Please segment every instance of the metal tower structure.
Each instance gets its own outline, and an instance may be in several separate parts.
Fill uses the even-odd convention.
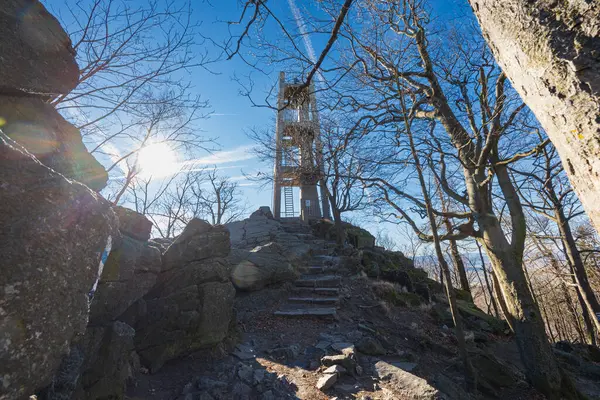
[[[322,181],[322,146],[320,140],[320,132],[318,114],[313,84],[305,87],[299,83],[285,82],[285,73],[281,71],[279,80],[278,107],[276,125],[276,152],[274,174],[273,212],[275,218],[288,217],[297,217],[296,210],[294,206],[294,187],[299,187],[299,215],[301,220],[307,222],[312,219],[329,218],[329,204]],[[282,190],[283,192],[283,216],[282,213]],[[318,185],[322,191],[319,197]]]

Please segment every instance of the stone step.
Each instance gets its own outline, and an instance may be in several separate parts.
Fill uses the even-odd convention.
[[[310,266],[306,267],[302,267],[301,270],[304,272],[308,274],[320,274],[326,271],[327,270],[325,267],[321,266]]]
[[[314,304],[337,304],[339,301],[339,297],[289,297],[287,301],[291,303]]]
[[[340,284],[341,278],[340,276],[332,275],[317,275],[313,276],[305,276],[299,279],[294,282],[295,286],[300,287],[330,287],[334,287]]]
[[[275,311],[274,315],[278,316],[293,317],[306,317],[315,316],[328,317],[332,317],[336,316],[336,308],[307,308],[305,309],[295,309]]]
[[[318,287],[314,288],[308,287],[296,287],[291,289],[293,292],[298,294],[303,293],[315,295],[321,295],[326,296],[335,295],[339,294],[339,288],[331,287]]]

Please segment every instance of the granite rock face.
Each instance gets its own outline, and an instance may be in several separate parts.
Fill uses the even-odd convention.
[[[289,261],[286,250],[277,243],[273,242],[262,246],[258,246],[250,251],[239,249],[234,249],[229,257],[232,266],[231,279],[237,289],[247,291],[259,290],[268,285],[281,282],[295,280],[298,276],[293,266]]]
[[[63,355],[68,352],[69,344],[76,334],[84,334],[88,320],[89,301],[97,286],[101,265],[110,250],[112,238],[116,236],[118,223],[109,203],[83,185],[66,179],[61,175],[45,166],[5,135],[0,133],[0,226],[4,227],[0,232],[0,316],[0,399],[18,398],[48,384]]]
[[[224,226],[211,226],[208,222],[195,218],[188,223],[183,231],[172,243],[163,255],[163,271],[169,271],[177,267],[181,267],[192,261],[198,261],[214,257],[224,257],[228,255],[230,250],[230,238],[229,233]]]
[[[68,36],[57,21],[38,0],[5,0],[0,7],[0,127],[4,133],[23,146],[44,164],[70,179],[76,180],[97,191],[103,189],[107,185],[108,175],[104,168],[85,148],[79,130],[66,121],[49,102],[58,96],[67,94],[78,85],[79,71],[75,58],[75,51]]]
[[[144,242],[150,240],[152,228],[153,225],[151,221],[143,215],[135,211],[119,206],[115,206],[114,210],[119,219],[119,229],[123,234],[140,241]]]
[[[229,233],[223,226],[213,226],[203,221],[194,219],[186,227],[182,233],[171,245],[163,255],[163,270],[154,288],[141,300],[136,303],[125,313],[125,318],[133,324],[136,330],[135,345],[143,363],[153,371],[158,370],[165,361],[220,342],[227,336],[233,315],[233,305],[235,290],[229,279],[230,267],[225,258],[229,253]]]
[[[155,284],[161,269],[161,257],[160,250],[147,242],[139,241],[124,235],[114,246],[106,262],[101,279],[90,309],[90,321],[95,324],[104,324],[114,320],[124,312],[136,301],[144,296]]]
[[[64,400],[68,399],[87,400],[112,399],[119,400],[124,398],[126,382],[133,374],[136,362],[135,357],[133,339],[135,332],[129,325],[119,321],[103,326],[91,326],[87,328],[85,335],[76,339],[72,344],[69,354],[63,358],[51,384],[40,394],[40,398],[47,400]]]
[[[44,7],[38,0],[3,0],[0,12],[0,93],[12,94],[25,92],[31,94],[49,95],[64,94],[69,92],[78,84],[79,70],[75,60],[75,53],[68,35],[64,32],[59,23]]]
[[[65,120],[52,106],[40,98],[32,97],[18,97],[4,96],[0,94],[0,116],[3,122],[1,129],[10,137],[23,146],[44,164],[69,178],[85,184],[92,189],[98,191],[105,187],[108,179],[108,175],[103,166],[88,152],[83,143],[79,130]],[[0,71],[4,68],[0,67]]]
[[[259,209],[248,218],[241,221],[237,221],[225,224],[230,233],[232,247],[237,248],[251,248],[272,242],[282,231],[280,223],[269,216],[266,210]]]

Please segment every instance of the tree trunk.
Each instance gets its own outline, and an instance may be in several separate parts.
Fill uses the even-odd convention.
[[[571,278],[573,283],[576,287],[576,291],[579,303],[581,305],[583,318],[587,333],[587,339],[590,344],[597,345],[598,341],[596,337],[595,326],[594,321],[592,320],[595,316],[590,314],[589,308],[586,306],[585,301],[583,297],[581,289],[577,283],[572,265],[570,265]]]
[[[451,253],[454,264],[455,269],[459,276],[460,285],[462,290],[466,291],[471,294],[470,284],[468,279],[465,266],[461,256],[459,252],[457,244],[455,240],[450,240],[450,245]]]
[[[507,241],[496,217],[489,214],[480,219],[480,226],[483,232],[483,243],[491,262],[512,322],[522,361],[526,368],[526,374],[532,385],[550,399],[578,399],[577,393],[570,379],[566,377],[556,362],[552,349],[547,339],[543,320],[539,309],[530,291],[526,277],[520,261],[520,254],[515,254],[514,249]]]
[[[504,319],[509,326],[510,330],[514,333],[515,331],[514,326],[512,321],[512,317],[508,309],[508,307],[500,286],[500,284],[492,267],[491,275],[492,275],[494,291],[495,292],[495,296],[502,312]]]
[[[452,258],[455,269],[459,277],[460,284],[462,290],[467,291],[471,296],[471,291],[464,263],[459,252],[456,240],[450,238],[449,243]],[[440,189],[439,194],[440,200],[442,207],[442,212],[447,212],[446,200],[443,195],[443,193]],[[445,218],[444,223],[446,227],[447,232],[452,232],[452,225],[449,218]]]
[[[498,308],[498,301],[494,292],[488,276],[487,270],[480,243],[476,242],[477,247],[480,258],[484,276],[484,279],[487,287],[491,302],[496,318],[500,318],[500,314]],[[510,322],[509,325],[510,327]]]
[[[553,331],[552,326],[552,322],[545,306],[545,301],[543,301],[539,304],[541,304],[541,309],[544,316],[544,319],[546,322],[547,329],[551,339],[554,342],[556,342],[556,338]]]
[[[582,260],[570,227],[570,225],[563,212],[559,207],[555,212],[565,251],[570,265],[573,270],[577,286],[579,289],[579,293],[583,301],[582,308],[587,308],[591,315],[595,316],[600,314],[600,305],[592,289]],[[600,335],[600,321],[596,318],[592,318],[596,332]]]
[[[596,56],[600,49],[600,2],[595,1],[469,0],[485,36],[499,64],[521,96],[537,117],[558,151],[572,184],[593,224],[600,230],[600,135],[600,57]]]
[[[342,223],[341,214],[336,208],[337,207],[333,206],[334,226],[336,234],[336,243],[339,247],[343,247],[345,242],[345,231]]]
[[[475,391],[477,386],[477,380],[475,372],[469,358],[463,329],[462,318],[459,312],[455,292],[452,285],[452,281],[450,273],[450,269],[444,257],[441,247],[436,220],[433,211],[431,199],[428,191],[420,161],[413,139],[410,126],[406,124],[408,137],[412,156],[414,160],[425,205],[427,215],[431,229],[435,251],[445,283],[446,292],[455,328],[455,334],[460,354],[463,364],[467,386],[469,390]],[[402,103],[404,109],[404,103]]]

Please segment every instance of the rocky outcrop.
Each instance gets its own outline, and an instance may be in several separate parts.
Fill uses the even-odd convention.
[[[119,220],[119,229],[123,234],[140,241],[144,242],[150,240],[153,225],[151,221],[143,215],[137,212],[121,206],[115,206],[114,210]]]
[[[588,215],[596,227],[600,229],[600,171],[600,54],[600,3],[596,1],[542,1],[508,0],[500,2],[493,0],[470,0],[483,32],[498,62],[511,81],[513,85],[541,123],[559,153],[572,184]]]
[[[188,223],[183,231],[172,243],[163,255],[163,271],[168,272],[173,270],[178,267],[182,267],[191,262],[204,260],[215,257],[225,257],[229,254],[230,248],[230,239],[228,230],[223,226],[212,226],[208,222],[195,218]]]
[[[298,277],[293,265],[289,261],[286,250],[277,243],[273,242],[262,246],[259,246],[249,251],[241,249],[234,249],[228,259],[232,266],[231,279],[237,289],[247,291],[258,290],[268,285],[276,283],[294,280]]]
[[[114,246],[105,264],[102,276],[90,310],[90,321],[95,324],[105,324],[114,320],[122,314],[136,301],[144,296],[155,284],[162,267],[160,250],[149,243],[136,240],[124,235]]]
[[[74,51],[69,37],[63,30],[58,22],[44,7],[38,0],[5,0],[2,4],[2,12],[0,12],[0,52],[2,59],[2,64],[0,68],[0,93],[9,94],[24,93],[46,95],[66,94],[78,84],[79,71],[74,59]]]
[[[106,261],[90,307],[89,323],[84,335],[77,337],[71,344],[69,354],[65,356],[49,387],[41,395],[42,399],[49,400],[76,399],[80,400],[113,399],[122,399],[128,379],[133,376],[139,361],[134,349],[134,341],[135,331],[130,325],[118,320],[127,308],[141,298],[153,287],[162,268],[160,250],[149,242],[138,240],[132,237],[146,237],[152,225],[144,216],[131,210],[115,207],[119,221],[120,235],[113,240],[112,250]]]
[[[155,372],[167,360],[221,342],[228,333],[233,313],[233,299],[235,291],[229,280],[230,267],[225,259],[229,252],[228,231],[221,226],[214,227],[202,220],[192,220],[181,235],[175,239],[162,256],[156,242],[133,239],[147,236],[151,223],[143,221],[145,217],[130,210],[119,210],[121,235],[107,260],[91,306],[90,322],[85,333],[73,342],[69,353],[64,359],[50,386],[40,395],[44,400],[73,399],[82,400],[123,399],[127,382],[133,380],[142,362]]]
[[[55,18],[36,0],[8,0],[3,2],[0,14],[0,104],[0,128],[10,137],[23,146],[44,164],[67,177],[78,181],[95,190],[100,190],[106,186],[108,177],[107,173],[102,166],[85,148],[79,130],[64,120],[48,101],[54,97],[68,94],[78,84],[79,72],[74,52],[69,38]]]
[[[108,174],[99,162],[88,152],[83,143],[79,130],[69,123],[49,104],[40,98],[32,97],[16,97],[4,96],[0,95],[0,116],[4,119],[1,128],[8,136],[22,145],[44,164],[69,178],[85,184],[92,189],[99,191],[107,185]]]
[[[151,371],[155,371],[161,367],[165,361],[220,342],[227,336],[233,313],[233,303],[235,291],[229,279],[230,269],[225,257],[229,254],[229,233],[223,226],[213,226],[203,221],[194,219],[186,227],[182,233],[171,245],[163,255],[163,271],[156,286],[141,300],[133,305],[124,318],[132,323],[136,330],[135,345],[143,363],[149,366]]]
[[[41,163],[5,135],[0,133],[0,225],[4,227],[0,232],[0,316],[0,361],[1,399],[18,398],[48,384],[74,336],[85,332],[88,316],[89,302],[96,288],[103,262],[110,251],[112,239],[117,235],[117,221],[109,203],[83,185],[69,180]]]
[[[394,392],[402,396],[401,399],[412,400],[447,400],[451,398],[432,386],[425,380],[409,372],[383,361],[378,361],[374,367],[377,377],[381,380],[385,381],[395,389]]]
[[[283,232],[280,223],[269,216],[270,210],[268,212],[261,207],[248,218],[241,221],[232,222],[225,225],[230,232],[231,244],[233,248],[252,248],[269,243],[275,240],[277,236]]]
[[[72,398],[81,399],[120,399],[124,398],[127,380],[133,376],[137,363],[137,356],[133,353],[135,329],[122,322],[116,321],[107,327],[88,328],[91,332],[85,335],[88,339],[86,353],[90,355],[86,360],[84,366],[85,373],[82,375],[78,393]]]
[[[237,289],[244,291],[259,290],[268,285],[294,280],[298,277],[295,266],[299,264],[302,259],[310,255],[312,242],[319,240],[312,235],[299,233],[274,218],[269,208],[265,206],[252,213],[247,219],[230,223],[225,225],[230,233],[232,250],[228,259],[232,266],[232,272],[231,279]],[[301,226],[311,232],[309,226]]]
[[[83,337],[78,338],[73,344],[68,355],[63,359],[51,384],[38,396],[45,400],[56,400],[75,399],[79,400],[112,399],[123,399],[127,380],[132,376],[136,363],[136,357],[133,351],[133,339],[135,332],[130,326],[118,320],[106,326],[90,326]]]

